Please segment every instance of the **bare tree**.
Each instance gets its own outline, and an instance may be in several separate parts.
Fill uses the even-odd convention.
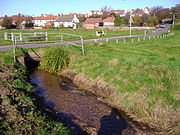
[[[158,7],[153,7],[151,10],[151,16],[157,16],[158,20],[159,21],[163,20],[163,19],[171,17],[170,16],[170,9],[169,8],[165,8],[157,6]]]
[[[110,16],[112,9],[110,6],[105,6],[101,8],[101,10],[103,13],[102,18],[106,18],[106,17]]]
[[[171,8],[171,15],[174,20],[174,21],[179,22],[180,22],[180,4],[175,5],[177,6]]]

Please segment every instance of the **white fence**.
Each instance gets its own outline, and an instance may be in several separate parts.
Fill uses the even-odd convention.
[[[4,35],[4,40],[11,40],[13,43],[13,47],[14,61],[16,61],[16,50],[15,52],[17,45],[17,44],[29,43],[28,45],[41,42],[47,43],[48,42],[54,42],[61,43],[58,45],[68,45],[66,46],[70,45],[78,47],[81,47],[82,54],[84,55],[84,41],[82,36],[73,34],[63,33],[52,33],[42,32],[26,33],[9,33],[5,32]],[[66,41],[64,41],[64,38],[67,36],[75,37],[79,39],[80,39],[80,43],[79,44],[77,43],[73,43]],[[51,38],[49,41],[49,37]],[[52,38],[55,37],[54,39]],[[28,44],[24,44],[26,45]]]

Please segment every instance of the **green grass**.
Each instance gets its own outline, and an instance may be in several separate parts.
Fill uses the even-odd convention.
[[[126,111],[133,117],[141,120],[157,127],[163,128],[165,129],[175,125],[177,121],[177,113],[180,108],[180,84],[180,80],[179,76],[180,72],[180,31],[174,31],[175,35],[161,39],[155,39],[147,40],[139,42],[135,38],[136,42],[131,43],[131,39],[127,39],[126,44],[123,43],[123,40],[119,40],[119,42],[117,45],[114,40],[108,43],[103,42],[97,43],[89,43],[85,45],[86,54],[85,56],[81,56],[80,52],[74,48],[70,52],[72,55],[69,67],[69,69],[80,73],[84,73],[88,78],[93,78],[94,80],[100,78],[102,79],[110,85],[116,88],[112,90],[115,94],[108,98],[112,98],[110,103]]]
[[[4,114],[0,115],[0,133],[3,134],[18,134],[17,132],[21,131],[25,134],[29,134],[50,135],[68,135],[73,133],[65,126],[65,125],[60,122],[60,118],[58,117],[56,113],[55,115],[52,110],[49,109],[43,105],[43,100],[40,98],[38,98],[37,93],[35,93],[33,89],[34,87],[28,81],[26,68],[20,64],[14,63],[13,58],[12,50],[8,51],[2,52],[0,52],[0,63],[2,64],[0,67],[0,72],[3,72],[5,69],[5,73],[0,74],[6,77],[4,79],[8,78],[6,79],[8,80],[0,80],[0,83],[3,90],[3,93],[8,92],[6,93],[10,92],[10,94],[0,98],[0,104],[5,103],[10,109],[13,108],[15,109],[15,113],[10,111],[6,114]],[[22,56],[21,50],[17,47],[17,56]],[[20,119],[23,121],[18,123],[14,120]]]
[[[3,40],[4,34],[4,32],[11,33],[21,33],[19,32],[26,33],[40,32],[57,33],[67,33],[72,34],[79,35],[83,36],[83,39],[89,39],[98,38],[100,37],[96,37],[96,31],[102,31],[97,29],[92,30],[80,29],[72,30],[74,29],[44,29],[42,30],[0,30],[0,45],[10,45],[13,43],[10,41],[5,41]],[[106,29],[104,30],[107,35],[101,37],[107,37],[122,36],[129,35],[129,31],[115,30]],[[57,34],[52,34],[54,35],[48,35],[48,41],[60,41],[61,39],[61,35]],[[63,40],[65,41],[80,40],[80,38],[78,37],[71,36],[67,35],[63,35]],[[132,30],[132,34],[135,35],[139,35],[144,34],[144,30]],[[24,37],[22,38],[27,40],[25,41],[30,41],[29,37]],[[148,30],[147,33],[152,33],[153,30]]]

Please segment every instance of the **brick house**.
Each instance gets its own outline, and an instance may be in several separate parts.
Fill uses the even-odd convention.
[[[105,27],[114,27],[114,23],[115,19],[114,17],[109,17],[105,18],[104,20],[102,20],[104,28]]]
[[[91,29],[101,26],[103,26],[102,18],[88,18],[84,21],[83,26],[84,28]]]

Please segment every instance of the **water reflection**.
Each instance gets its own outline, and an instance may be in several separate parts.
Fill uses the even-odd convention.
[[[98,130],[100,135],[116,135],[121,134],[122,130],[126,129],[127,128],[127,124],[125,120],[117,113],[117,110],[114,110],[110,107],[98,101],[95,97],[87,95],[85,95],[83,91],[78,89],[75,85],[66,78],[55,75],[41,70],[38,70],[31,74],[31,82],[37,84],[37,86],[35,90],[37,91],[39,95],[45,97],[45,103],[49,106],[54,108],[60,115],[68,126],[72,128],[76,134],[86,134],[86,130],[88,133],[92,131],[89,129],[93,129],[97,130],[94,132],[98,133]],[[83,133],[80,129],[84,129]]]

